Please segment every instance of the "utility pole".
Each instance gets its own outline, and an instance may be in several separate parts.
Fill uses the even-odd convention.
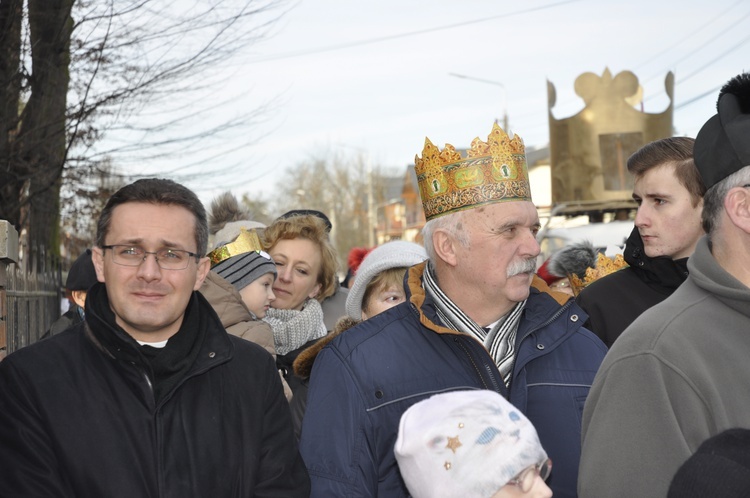
[[[377,223],[377,216],[374,198],[374,191],[373,178],[372,165],[369,153],[368,152],[367,159],[368,191],[368,247],[372,248],[376,245],[375,230]]]

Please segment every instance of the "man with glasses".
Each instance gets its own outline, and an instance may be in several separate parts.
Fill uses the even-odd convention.
[[[0,362],[0,468],[4,468],[3,493],[9,496],[95,496],[120,497],[147,496],[184,497],[308,496],[310,482],[297,450],[289,411],[272,357],[259,346],[228,335],[211,307],[198,291],[211,265],[205,256],[208,234],[205,209],[192,191],[169,180],[145,179],[124,187],[110,198],[99,219],[93,259],[99,282],[88,291],[85,322],[54,337],[22,349]]]
[[[694,160],[707,189],[703,200],[702,221],[706,236],[700,239],[688,262],[689,275],[684,283],[667,299],[646,311],[617,339],[604,361],[591,389],[583,414],[583,446],[578,484],[580,497],[666,497],[672,479],[678,469],[705,440],[731,428],[750,428],[750,397],[748,393],[750,372],[750,198],[750,72],[731,79],[721,90],[715,115],[704,124],[694,142]],[[726,473],[736,472],[728,463]]]

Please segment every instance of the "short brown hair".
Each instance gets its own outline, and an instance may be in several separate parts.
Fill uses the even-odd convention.
[[[375,294],[382,289],[387,289],[391,287],[397,287],[402,288],[405,274],[408,268],[406,267],[397,267],[395,268],[390,268],[379,273],[374,277],[370,281],[366,286],[362,301],[362,310],[369,315],[370,298]]]
[[[323,220],[313,215],[301,215],[277,220],[264,230],[262,244],[265,250],[270,252],[279,240],[292,240],[300,238],[310,240],[319,248],[321,256],[321,267],[316,281],[321,287],[321,291],[315,298],[320,302],[334,294],[336,289],[337,256],[335,249],[329,239],[327,227]]]
[[[687,137],[669,137],[646,144],[630,156],[627,162],[628,171],[637,179],[653,168],[668,164],[674,164],[674,173],[680,184],[684,186],[691,196],[693,206],[697,206],[707,190],[693,159],[694,139]]]
[[[110,197],[100,215],[97,226],[96,245],[103,248],[109,230],[114,209],[121,204],[132,203],[144,203],[158,205],[171,205],[183,207],[192,213],[195,218],[194,236],[196,244],[197,254],[201,256],[205,255],[207,249],[208,233],[207,216],[204,206],[194,192],[182,185],[168,179],[151,178],[147,179],[141,179],[123,187]]]

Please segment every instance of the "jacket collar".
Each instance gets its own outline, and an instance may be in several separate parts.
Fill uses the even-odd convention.
[[[461,332],[439,325],[435,305],[425,291],[422,285],[422,279],[428,260],[409,268],[405,277],[405,289],[408,302],[412,303],[419,314],[420,321],[425,327],[438,333],[461,334]],[[530,300],[536,295],[544,295],[557,302],[561,307],[573,299],[570,295],[551,290],[541,278],[535,276],[531,283]],[[529,301],[527,303],[522,324],[529,318]],[[539,305],[540,301],[534,298],[535,306]],[[585,319],[585,313],[580,313],[584,317],[582,323]]]
[[[419,315],[420,323],[427,328],[437,333],[448,334],[465,335],[463,333],[438,324],[437,311],[432,300],[426,293],[422,285],[422,277],[429,260],[410,267],[405,277],[405,292],[407,297],[407,301],[413,304]]]
[[[141,352],[139,343],[116,324],[114,314],[109,306],[108,298],[105,284],[97,283],[90,290],[86,305],[86,320],[85,333],[95,347],[111,358],[125,362],[138,364],[144,367],[148,364]],[[212,307],[198,291],[193,293],[188,305],[192,312],[203,317],[206,329],[204,338],[195,361],[189,370],[188,375],[192,372],[201,371],[215,364],[224,362],[232,357],[233,347],[231,341]],[[94,305],[98,300],[100,305]]]
[[[669,295],[684,282],[688,275],[687,262],[688,258],[674,260],[665,256],[650,258],[645,253],[644,246],[637,227],[631,233],[627,240],[623,256],[626,262],[635,274],[644,282],[659,292]]]

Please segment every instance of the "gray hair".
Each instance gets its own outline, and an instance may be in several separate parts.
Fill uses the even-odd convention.
[[[724,201],[730,189],[750,184],[750,165],[749,165],[728,176],[708,189],[704,197],[704,201],[702,213],[702,225],[710,240],[715,232],[720,226],[721,214],[724,208]]]
[[[430,261],[435,261],[437,257],[434,247],[433,239],[434,233],[438,230],[444,230],[458,240],[464,247],[468,247],[470,242],[468,235],[464,229],[463,225],[464,219],[464,211],[457,212],[448,214],[428,221],[422,229],[423,243],[426,252]]]

